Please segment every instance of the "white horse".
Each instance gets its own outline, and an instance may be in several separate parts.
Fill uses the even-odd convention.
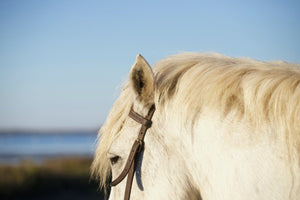
[[[152,119],[152,125],[146,133],[144,148],[137,164],[130,199],[159,200],[166,199],[179,200],[192,199],[215,200],[243,200],[264,199],[273,200],[300,199],[300,66],[283,62],[262,62],[249,59],[230,58],[217,54],[206,54],[189,53],[170,57],[163,60],[154,65],[152,69],[142,56],[138,55],[129,75],[129,81],[125,86],[119,98],[115,103],[105,123],[99,132],[99,142],[92,167],[92,171],[100,180],[100,186],[104,188],[110,177],[115,180],[123,169],[132,145],[136,138],[141,125],[128,116],[131,109],[145,117],[151,105],[155,104],[156,110]],[[111,188],[110,199],[123,199],[126,182],[126,178],[120,184]]]

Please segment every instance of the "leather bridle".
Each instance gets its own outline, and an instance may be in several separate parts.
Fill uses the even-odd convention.
[[[144,139],[147,129],[151,127],[152,123],[152,121],[151,120],[155,110],[155,106],[153,105],[152,105],[148,112],[147,116],[145,117],[142,116],[131,109],[129,115],[130,119],[131,118],[142,125],[137,138],[133,144],[131,150],[124,168],[120,175],[113,181],[111,182],[110,186],[115,186],[119,184],[126,176],[128,173],[125,191],[124,200],[129,200],[130,196],[133,178],[136,169],[136,165],[138,161],[140,154],[144,147]]]

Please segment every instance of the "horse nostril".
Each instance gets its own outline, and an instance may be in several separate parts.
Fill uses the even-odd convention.
[[[119,156],[115,156],[111,158],[110,157],[110,161],[112,165],[116,164],[120,158]]]

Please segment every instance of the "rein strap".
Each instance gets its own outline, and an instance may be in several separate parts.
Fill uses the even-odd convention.
[[[120,175],[113,181],[112,181],[110,185],[115,186],[119,184],[128,174],[127,179],[125,191],[124,200],[129,200],[131,191],[132,184],[134,173],[136,169],[136,165],[140,155],[140,153],[143,149],[144,145],[144,139],[147,129],[151,127],[152,123],[152,121],[151,120],[155,110],[155,106],[153,105],[152,105],[148,112],[147,116],[145,118],[137,113],[131,109],[129,116],[130,117],[134,120],[142,125],[137,138],[134,142],[124,168]]]

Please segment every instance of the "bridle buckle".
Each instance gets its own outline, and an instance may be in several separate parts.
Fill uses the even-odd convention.
[[[139,144],[139,148],[138,146],[137,152],[141,152],[143,147],[143,141],[140,139],[136,139],[136,142],[140,143]]]

